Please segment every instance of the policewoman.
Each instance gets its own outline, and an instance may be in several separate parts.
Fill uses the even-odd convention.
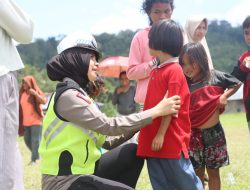
[[[89,82],[97,80],[98,76],[98,61],[101,55],[97,48],[97,44],[93,36],[80,31],[66,36],[59,44],[57,48],[58,54],[50,59],[47,65],[47,73],[49,78],[54,81],[60,81],[57,85],[56,90],[50,101],[48,110],[44,119],[43,126],[41,143],[39,149],[41,157],[42,185],[42,190],[76,190],[85,189],[89,190],[96,189],[104,190],[127,189],[134,189],[144,163],[143,159],[136,157],[136,151],[137,145],[132,143],[114,148],[129,138],[142,127],[150,123],[156,117],[170,114],[174,114],[178,112],[180,101],[178,96],[174,96],[170,98],[165,98],[157,105],[153,108],[149,110],[124,117],[108,117],[103,113],[99,109],[86,92],[86,88]],[[106,141],[106,135],[112,136],[123,135],[124,137],[115,142]],[[111,150],[103,154],[100,152],[101,147]]]

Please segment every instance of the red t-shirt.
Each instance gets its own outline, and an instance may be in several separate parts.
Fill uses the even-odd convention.
[[[241,55],[239,59],[240,69],[242,72],[246,73],[246,77],[244,82],[243,93],[243,98],[244,102],[247,112],[249,112],[250,111],[249,108],[250,106],[248,105],[250,102],[249,98],[250,98],[249,94],[250,90],[250,69],[244,66],[243,62],[245,58],[250,56],[250,51],[247,51],[245,52]],[[249,117],[248,120],[250,119]],[[247,108],[248,106],[248,110]]]
[[[169,126],[166,132],[163,146],[160,151],[152,151],[151,146],[153,140],[159,128],[161,123],[162,117],[159,117],[153,120],[153,122],[140,130],[138,143],[137,156],[147,157],[166,158],[179,159],[182,151],[184,154],[185,158],[188,158],[188,147],[190,136],[190,130],[189,109],[190,95],[187,83],[181,67],[177,62],[166,62],[151,71],[149,83],[146,97],[144,105],[144,110],[150,109],[156,105],[162,100],[168,90],[168,97],[175,95],[179,95],[181,99],[181,107],[178,114],[177,118],[173,117]]]

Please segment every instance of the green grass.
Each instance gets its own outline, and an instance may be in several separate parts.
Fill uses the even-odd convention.
[[[244,113],[237,113],[233,114],[223,114],[221,117],[221,121],[225,131],[230,159],[230,165],[225,167],[221,168],[221,172],[222,190],[250,190],[250,134],[248,130],[246,121]],[[39,162],[35,165],[28,166],[30,159],[30,153],[27,149],[23,142],[23,138],[19,138],[20,149],[23,157],[24,168],[24,172],[25,190],[36,190],[41,189],[41,174],[39,168],[40,163]],[[152,190],[149,180],[146,167],[145,165],[142,172],[137,185],[137,190]],[[229,176],[231,173],[234,178],[234,184],[230,183]]]

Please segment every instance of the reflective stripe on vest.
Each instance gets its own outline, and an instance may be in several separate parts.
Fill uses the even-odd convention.
[[[55,118],[48,127],[44,133],[44,138],[46,142],[46,147],[48,147],[49,143],[65,128],[68,124],[68,122],[63,122],[57,127],[56,127],[61,120],[59,118]],[[96,143],[97,143],[97,139],[93,133],[89,130],[87,130],[81,127],[78,127],[81,131],[87,135]],[[48,135],[52,132],[50,131],[53,131],[51,135],[50,136]],[[52,130],[55,129],[54,131]]]

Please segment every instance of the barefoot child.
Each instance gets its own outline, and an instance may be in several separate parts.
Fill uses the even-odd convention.
[[[226,73],[215,70],[210,70],[209,68],[208,59],[204,48],[201,43],[189,43],[184,46],[181,53],[180,52],[179,62],[183,69],[183,71],[186,76],[191,94],[189,111],[191,124],[191,136],[189,150],[190,159],[197,174],[204,183],[204,174],[206,168],[209,179],[208,185],[209,189],[218,190],[220,189],[220,181],[219,168],[229,164],[228,152],[227,151],[225,135],[219,120],[219,116],[224,110],[227,103],[227,99],[234,93],[236,92],[240,85],[240,81],[231,75]]]

